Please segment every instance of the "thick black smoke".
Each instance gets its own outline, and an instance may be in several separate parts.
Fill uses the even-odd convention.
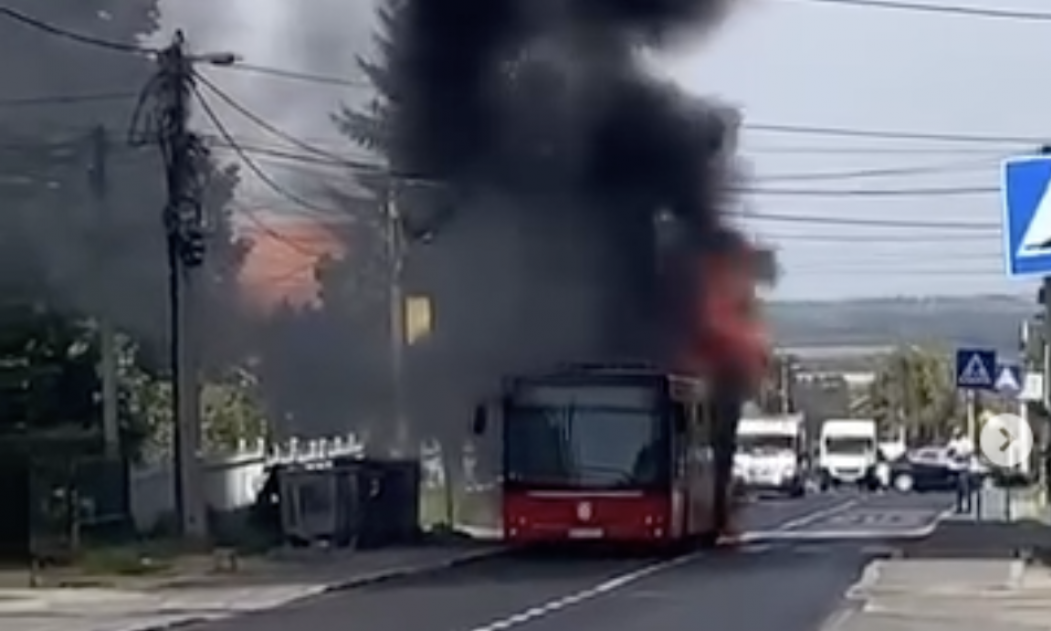
[[[580,237],[605,250],[604,263],[593,269],[595,282],[605,285],[602,311],[610,342],[605,350],[615,354],[633,353],[652,340],[638,340],[633,333],[652,326],[653,313],[646,313],[659,298],[655,217],[667,212],[694,247],[711,248],[728,236],[719,213],[728,187],[727,144],[736,122],[726,109],[688,96],[646,71],[641,54],[717,26],[733,4],[733,0],[405,0],[398,68],[399,99],[394,125],[398,154],[419,175],[499,193],[517,201],[521,213],[582,216],[572,222],[587,229]]]

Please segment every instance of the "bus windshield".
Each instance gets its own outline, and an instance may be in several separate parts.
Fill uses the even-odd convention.
[[[618,489],[648,487],[666,484],[670,473],[670,438],[657,409],[642,409],[580,405],[510,406],[505,415],[505,485],[514,486],[556,488]]]
[[[835,436],[831,436],[824,439],[825,449],[828,453],[853,455],[866,454],[875,450],[875,442],[870,438],[865,437]]]
[[[739,451],[746,453],[795,451],[797,447],[797,437],[789,435],[763,434],[743,434],[738,436],[737,443]]]

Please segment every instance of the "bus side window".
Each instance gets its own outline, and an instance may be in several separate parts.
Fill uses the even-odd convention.
[[[688,408],[683,404],[679,402],[672,402],[672,416],[674,429],[677,436],[683,436],[687,435],[690,429],[690,416]]]

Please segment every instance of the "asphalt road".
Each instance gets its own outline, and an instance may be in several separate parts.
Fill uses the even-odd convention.
[[[198,626],[194,631],[346,631],[402,631],[413,628],[428,631],[503,631],[520,628],[541,631],[596,629],[615,631],[656,631],[711,626],[738,631],[816,631],[878,547],[873,545],[917,529],[917,524],[932,524],[950,501],[945,496],[874,496],[822,495],[793,500],[765,501],[747,506],[742,526],[755,533],[778,534],[730,549],[701,553],[668,561],[639,559],[537,558],[503,557],[433,575],[328,595],[276,610]],[[828,536],[848,532],[851,537]]]

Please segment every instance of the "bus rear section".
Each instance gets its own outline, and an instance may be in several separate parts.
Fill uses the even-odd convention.
[[[586,372],[516,380],[501,401],[503,468],[503,534],[509,543],[529,544],[574,541],[599,541],[653,545],[666,545],[705,535],[714,538],[715,477],[709,425],[705,424],[701,394],[676,394],[672,381],[661,375],[613,375]]]

